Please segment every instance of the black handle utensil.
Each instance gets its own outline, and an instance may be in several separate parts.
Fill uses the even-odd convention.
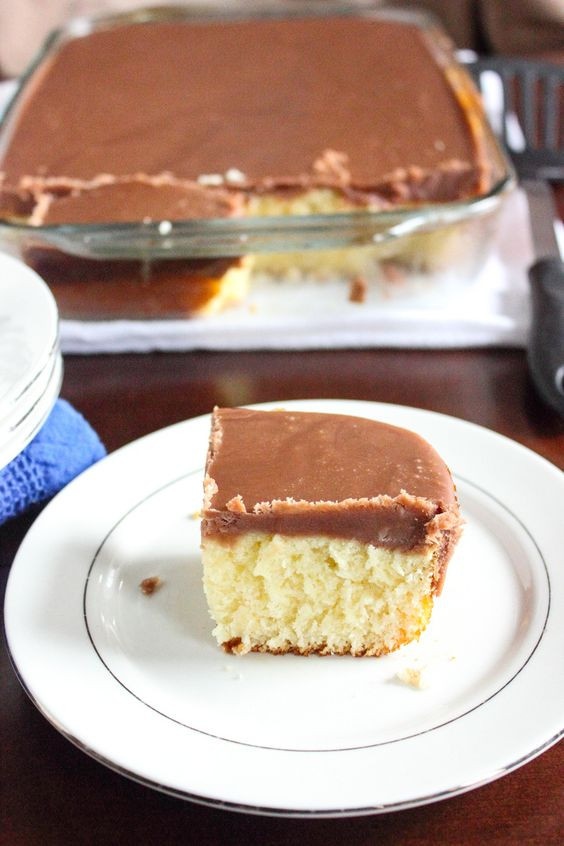
[[[564,181],[564,67],[533,61],[497,57],[489,59],[481,59],[469,65],[480,88],[484,72],[495,72],[500,78],[503,94],[500,104],[499,135],[511,158],[527,196],[536,261],[529,270],[531,293],[531,326],[528,349],[528,360],[531,376],[540,395],[555,411],[564,416],[564,271],[554,227],[555,215],[553,196],[547,181]]]

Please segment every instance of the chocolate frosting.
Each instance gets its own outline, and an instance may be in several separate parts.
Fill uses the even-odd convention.
[[[241,208],[240,195],[220,189],[205,188],[197,183],[162,178],[153,180],[143,176],[135,176],[75,187],[65,193],[62,183],[51,185],[47,182],[41,188],[41,180],[36,181],[45,201],[38,203],[30,222],[36,225],[74,223],[116,223],[137,220],[148,222],[166,220],[170,221],[231,216]]]
[[[435,541],[443,531],[457,532],[459,517],[455,490],[448,468],[430,444],[412,431],[354,416],[282,411],[268,412],[234,408],[215,410],[206,471],[206,496],[204,507],[203,534],[224,537],[251,530],[288,534],[328,534],[383,546],[412,549]]]
[[[33,76],[0,163],[8,185],[30,176],[55,176],[90,180],[102,174],[160,173],[166,171],[191,181],[235,172],[237,186],[260,191],[326,185],[359,196],[391,198],[392,202],[408,200],[453,199],[476,191],[483,169],[477,142],[463,108],[417,27],[401,23],[358,17],[321,18],[186,24],[177,22],[130,25],[99,31],[67,42]]]

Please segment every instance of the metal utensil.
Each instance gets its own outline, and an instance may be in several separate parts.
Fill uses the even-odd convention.
[[[499,80],[499,110],[492,123],[511,158],[527,196],[536,261],[529,269],[531,296],[531,327],[528,346],[528,362],[531,375],[538,392],[553,409],[564,416],[564,268],[555,231],[556,215],[552,191],[547,181],[564,181],[564,67],[528,60],[496,57],[474,61],[469,67],[482,91],[485,82]]]

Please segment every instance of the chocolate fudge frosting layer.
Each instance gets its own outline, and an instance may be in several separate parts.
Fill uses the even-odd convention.
[[[118,223],[138,220],[146,222],[168,220],[168,221],[233,216],[241,209],[240,195],[220,189],[206,189],[197,183],[191,182],[134,176],[81,187],[74,187],[65,193],[62,185],[50,186],[47,180],[40,194],[41,198],[29,222],[38,225],[49,225],[69,223]]]
[[[456,532],[460,521],[454,487],[448,468],[433,448],[414,432],[386,424],[354,416],[283,411],[267,412],[236,408],[215,410],[206,471],[206,498],[202,531],[204,536],[224,537],[253,530],[286,534],[328,534],[383,546],[413,549],[443,530]]]
[[[181,23],[147,23],[104,30],[69,41],[34,74],[0,162],[7,184],[16,185],[22,177],[39,175],[91,179],[101,174],[158,173],[168,171],[187,180],[239,170],[247,188],[274,190],[294,185],[325,185],[380,192],[407,199],[414,184],[417,199],[445,199],[445,184],[453,197],[476,190],[483,164],[467,116],[417,28],[396,22],[345,17],[314,19],[185,24]]]

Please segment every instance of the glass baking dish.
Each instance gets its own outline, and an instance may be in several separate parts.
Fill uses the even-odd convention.
[[[69,41],[103,30],[155,22],[198,22],[332,15],[357,15],[399,20],[420,25],[436,59],[474,126],[479,126],[490,175],[487,189],[467,199],[444,202],[419,202],[375,210],[354,208],[328,213],[301,213],[269,214],[268,209],[238,217],[162,220],[120,223],[31,225],[17,209],[4,210],[0,219],[0,248],[17,256],[36,269],[54,291],[61,317],[87,320],[173,318],[207,315],[244,299],[255,280],[270,281],[289,296],[304,279],[322,286],[325,279],[343,279],[342,299],[362,302],[368,287],[371,298],[426,298],[435,305],[442,290],[451,292],[472,282],[488,257],[502,203],[514,184],[514,175],[489,126],[478,95],[469,75],[456,61],[450,44],[431,20],[403,12],[383,10],[368,3],[347,6],[337,3],[264,2],[248,7],[239,2],[226,7],[163,7],[100,18],[75,20],[53,34],[22,79],[0,125],[0,154],[5,150],[23,104],[46,63]]]

